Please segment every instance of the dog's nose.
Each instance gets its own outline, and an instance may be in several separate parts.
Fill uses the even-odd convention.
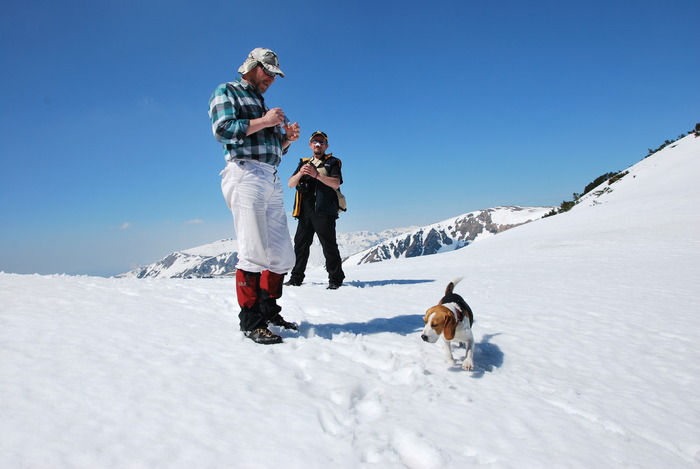
[[[428,340],[428,339],[427,335],[423,334],[421,336],[422,340],[427,342]]]

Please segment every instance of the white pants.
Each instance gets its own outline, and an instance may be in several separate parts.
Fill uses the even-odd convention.
[[[266,270],[279,274],[286,274],[295,265],[295,257],[288,227],[284,207],[282,186],[277,174],[276,168],[271,165],[250,160],[232,160],[221,173],[222,178],[221,185],[224,197],[233,214],[235,231],[238,243],[238,261],[236,268],[244,271],[257,273]]]

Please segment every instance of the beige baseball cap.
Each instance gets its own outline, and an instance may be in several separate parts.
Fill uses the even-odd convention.
[[[279,67],[279,62],[278,57],[272,50],[264,48],[256,48],[251,51],[243,64],[239,67],[238,72],[244,75],[252,70],[259,64],[263,66],[267,70],[284,78],[285,76]]]

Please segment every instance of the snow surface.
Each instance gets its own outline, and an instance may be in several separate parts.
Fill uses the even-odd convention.
[[[325,271],[311,270],[304,286],[284,289],[284,317],[301,323],[301,333],[281,332],[286,342],[273,346],[254,345],[238,331],[233,279],[128,279],[0,274],[0,468],[442,468],[465,467],[512,468],[700,468],[700,310],[697,287],[700,276],[700,208],[694,188],[700,171],[700,138],[688,137],[633,166],[628,174],[599,197],[588,196],[570,212],[527,224],[455,252],[348,267],[346,285],[337,291],[325,290]],[[441,297],[448,280],[465,275],[457,288],[475,312],[476,368],[472,373],[445,362],[441,345],[421,342],[422,314]]]
[[[497,207],[489,210],[491,213],[491,218],[494,224],[503,225],[510,225],[521,224],[527,221],[542,218],[545,214],[550,212],[553,207],[517,207],[514,211],[512,207]]]

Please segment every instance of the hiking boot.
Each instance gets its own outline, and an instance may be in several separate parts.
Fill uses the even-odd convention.
[[[298,324],[286,321],[280,314],[276,314],[276,315],[272,317],[269,321],[270,324],[287,329],[291,330],[298,331]]]
[[[329,283],[327,289],[332,290],[337,290],[339,287],[340,289],[341,284],[337,283]]]
[[[297,280],[293,279],[291,279],[283,284],[286,286],[301,286],[302,282],[302,281]]]
[[[250,339],[259,344],[266,344],[264,345],[282,343],[282,339],[279,335],[274,334],[266,328],[259,328],[252,331],[245,332],[246,337]]]

